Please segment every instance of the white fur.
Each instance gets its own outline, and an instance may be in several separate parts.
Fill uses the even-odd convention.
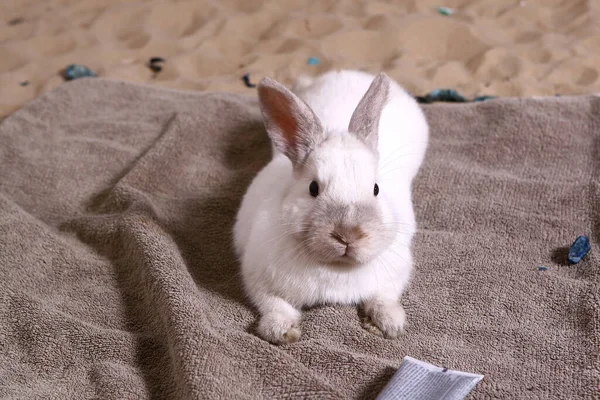
[[[405,318],[404,311],[398,301],[410,279],[412,268],[411,242],[417,226],[412,206],[411,184],[421,165],[428,143],[428,127],[424,115],[415,100],[394,81],[379,123],[379,161],[355,143],[347,132],[350,119],[356,107],[374,79],[373,75],[357,71],[334,71],[313,79],[302,78],[293,89],[313,110],[332,139],[315,155],[309,168],[330,186],[331,194],[346,204],[352,204],[371,189],[374,175],[381,188],[377,201],[384,216],[398,226],[393,242],[365,264],[350,268],[321,264],[310,254],[299,250],[299,245],[290,232],[299,227],[293,216],[302,214],[305,200],[298,200],[307,190],[305,183],[299,184],[288,158],[276,150],[271,162],[255,177],[243,199],[234,228],[234,245],[241,262],[244,287],[249,297],[260,313],[258,334],[273,343],[288,343],[298,339],[301,307],[319,304],[364,304],[367,315],[366,328],[377,331],[388,337],[396,337],[402,330]]]

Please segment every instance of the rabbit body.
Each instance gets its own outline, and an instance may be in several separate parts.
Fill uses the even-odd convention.
[[[273,343],[289,343],[298,340],[300,332],[301,309],[319,304],[362,304],[365,312],[363,326],[369,331],[391,338],[397,337],[405,324],[405,313],[398,300],[410,280],[413,267],[411,247],[416,225],[412,204],[411,185],[425,155],[428,139],[428,125],[420,107],[408,93],[384,74],[372,75],[357,71],[332,71],[314,79],[305,77],[298,80],[292,91],[267,77],[259,86],[259,98],[267,131],[273,142],[273,159],[254,179],[243,198],[234,227],[234,245],[241,262],[243,283],[248,296],[259,312],[258,335]]]

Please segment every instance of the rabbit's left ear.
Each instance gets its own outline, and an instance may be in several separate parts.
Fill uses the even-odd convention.
[[[321,123],[318,118],[309,106],[283,85],[273,79],[266,77],[260,83],[258,87],[259,100],[265,126],[268,134],[277,149],[290,159],[295,168],[302,164],[310,152],[324,140],[325,136]]]
[[[390,78],[384,73],[379,73],[375,78],[353,113],[348,128],[349,132],[354,134],[360,138],[375,151],[377,151],[378,141],[378,132],[380,117],[383,109],[387,102],[388,95],[390,88]]]

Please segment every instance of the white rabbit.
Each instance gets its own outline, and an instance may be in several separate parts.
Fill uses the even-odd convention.
[[[259,84],[258,93],[265,126],[274,147],[273,159],[254,179],[243,199],[234,227],[234,245],[240,260],[245,292],[261,314],[257,331],[262,338],[276,344],[296,342],[300,335],[301,308],[319,304],[363,304],[365,313],[364,328],[388,338],[396,338],[403,329],[406,314],[398,301],[411,277],[412,263],[411,245],[416,226],[412,204],[411,185],[425,155],[428,139],[428,126],[421,108],[408,93],[383,73],[376,76],[357,71],[333,71],[314,79],[301,78],[294,88],[295,94],[273,79],[265,78]]]

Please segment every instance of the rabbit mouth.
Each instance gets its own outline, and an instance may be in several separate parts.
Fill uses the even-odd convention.
[[[338,258],[339,259],[339,263],[347,265],[355,265],[362,264],[359,258],[357,258],[353,251],[347,251],[346,253]]]
[[[366,230],[361,226],[354,224],[337,224],[333,226],[329,226],[324,229],[308,230],[301,240],[307,244],[306,253],[319,260],[322,264],[348,267],[361,265],[367,263],[374,257],[377,250],[375,238],[374,233]]]
[[[329,265],[333,267],[350,268],[358,267],[359,266],[363,264],[351,257],[346,255],[342,255],[344,256],[340,256],[333,260],[328,260],[327,265]]]
[[[318,251],[322,256],[322,261],[326,264],[337,266],[351,267],[360,265],[366,262],[364,254],[354,245],[342,245],[339,243],[333,243],[327,248],[321,247]]]

